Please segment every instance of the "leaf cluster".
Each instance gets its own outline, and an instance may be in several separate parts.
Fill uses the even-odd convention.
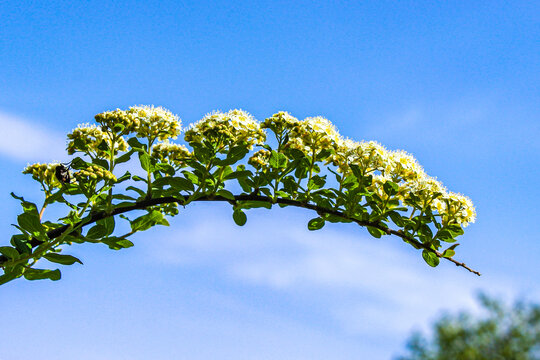
[[[540,359],[540,305],[522,302],[518,302],[510,308],[499,301],[482,294],[478,297],[483,310],[483,315],[473,315],[465,311],[455,315],[445,314],[433,326],[433,334],[429,339],[421,333],[414,333],[409,339],[407,344],[408,354],[396,359],[401,360],[452,360],[456,359],[479,360],[507,359],[524,360]]]

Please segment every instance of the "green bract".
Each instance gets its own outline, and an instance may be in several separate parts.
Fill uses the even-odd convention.
[[[23,213],[17,217],[17,234],[12,236],[10,245],[0,246],[1,284],[22,276],[30,280],[45,279],[60,280],[60,270],[46,268],[50,263],[68,265],[82,262],[75,257],[61,253],[70,245],[88,242],[104,244],[115,251],[134,245],[127,237],[158,225],[169,225],[166,216],[178,215],[178,206],[186,206],[193,201],[222,201],[232,204],[234,222],[243,226],[247,220],[245,210],[258,207],[293,206],[315,211],[318,215],[308,223],[309,230],[319,230],[328,222],[354,223],[367,228],[368,233],[377,238],[392,234],[421,251],[422,258],[431,266],[437,266],[441,257],[480,275],[464,264],[453,259],[457,243],[445,248],[443,243],[454,243],[465,227],[476,219],[475,210],[469,198],[447,191],[439,181],[427,175],[411,154],[400,151],[389,151],[376,142],[358,142],[342,138],[335,127],[324,117],[311,117],[301,121],[284,112],[277,113],[260,123],[243,110],[211,113],[185,131],[184,139],[188,146],[172,142],[181,132],[181,121],[167,109],[150,106],[138,106],[123,110],[115,110],[96,115],[97,125],[81,125],[68,135],[67,152],[71,155],[78,154],[69,164],[32,164],[22,172],[30,175],[43,187],[44,197],[41,207],[13,194],[21,202]],[[65,216],[56,220],[45,220],[44,209],[55,203],[65,207]],[[144,176],[118,172],[118,164],[131,162],[139,166]],[[128,221],[131,231],[119,235],[117,221]],[[137,218],[127,217],[130,211],[140,211]],[[231,189],[241,188],[242,192],[233,195]]]

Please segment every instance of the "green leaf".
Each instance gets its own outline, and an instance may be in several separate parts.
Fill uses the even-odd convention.
[[[22,234],[16,234],[18,235],[13,235],[11,238],[11,243],[17,250],[20,254],[31,254],[32,250],[32,248],[30,244],[28,244],[28,240],[29,240],[27,236]]]
[[[19,256],[20,255],[16,248],[8,246],[1,246],[0,249],[0,253],[5,256],[11,259],[17,259]]]
[[[175,189],[177,191],[194,191],[194,187],[193,182],[185,178],[181,177],[175,177],[171,178],[170,183],[171,187]]]
[[[107,161],[103,159],[96,158],[92,160],[92,163],[96,165],[100,166],[107,170],[109,169],[109,163]]]
[[[168,226],[169,224],[167,220],[166,220],[161,212],[157,210],[152,210],[152,211],[135,219],[135,220],[131,221],[131,227],[132,231],[144,231],[150,228],[155,225],[163,225]]]
[[[240,207],[244,209],[259,208],[265,208],[270,209],[272,208],[272,204],[268,202],[263,201],[259,201],[249,200],[247,201],[243,201],[240,203]]]
[[[233,218],[236,224],[240,226],[244,226],[247,221],[247,217],[245,213],[240,209],[236,209],[233,213]]]
[[[121,238],[115,237],[107,237],[109,238],[102,239],[102,241],[101,242],[109,246],[110,249],[115,250],[119,250],[124,248],[128,248],[134,246],[134,244],[129,240]]]
[[[226,199],[234,201],[235,199],[234,195],[229,191],[224,189],[223,189],[216,192],[215,195],[220,196]]]
[[[129,186],[125,189],[127,190],[131,190],[136,192],[141,196],[145,196],[146,194],[146,192],[138,188],[131,186]]]
[[[404,221],[403,223],[402,216],[396,211],[391,211],[386,214],[391,218],[391,219],[397,226],[402,227],[404,226]]]
[[[10,271],[8,273],[7,269],[5,274],[0,276],[0,285],[2,285],[17,278],[21,276],[22,271],[23,267],[22,266],[18,266],[17,265],[16,270]]]
[[[24,212],[34,212],[37,214],[38,212],[36,204],[33,203],[25,200],[23,197],[20,197],[11,192],[11,196],[20,201]]]
[[[70,162],[70,166],[72,169],[79,170],[84,169],[88,167],[89,163],[85,161],[81,158],[80,157],[76,157]]]
[[[308,189],[313,190],[322,188],[325,185],[326,181],[326,175],[324,176],[315,175],[309,180],[308,185]]]
[[[139,158],[141,165],[141,166],[145,171],[154,172],[155,170],[155,168],[153,164],[152,159],[148,154],[144,152],[140,152],[139,154]]]
[[[453,239],[454,238],[460,235],[463,235],[464,232],[461,226],[456,224],[451,224],[446,227],[448,231],[450,231],[452,235]]]
[[[127,141],[130,146],[136,151],[142,151],[147,147],[139,141],[136,137],[133,137],[127,140]]]
[[[130,179],[131,177],[131,173],[128,171],[125,172],[127,173],[123,173],[125,174],[118,178],[117,179],[116,184],[118,184],[122,182]]]
[[[122,200],[126,200],[135,201],[136,199],[130,196],[123,194],[113,194],[112,197],[114,199]]]
[[[104,226],[105,230],[106,228],[106,234],[103,236],[107,236],[113,233],[115,228],[115,221],[113,216],[110,216],[108,217],[97,221],[97,224]]]
[[[282,153],[276,152],[274,149],[271,153],[269,160],[269,165],[273,168],[286,168],[287,166],[288,160],[286,156]]]
[[[381,236],[387,234],[382,230],[371,226],[367,226],[367,229],[370,234],[374,237],[377,238],[381,238]]]
[[[36,236],[39,233],[43,232],[43,228],[40,222],[39,215],[37,212],[32,211],[30,212],[26,212],[21,214],[17,217],[17,221],[20,227],[23,229]]]
[[[131,156],[134,152],[133,148],[132,150],[129,151],[120,156],[115,159],[115,164],[119,164],[124,163],[130,160]]]
[[[117,133],[120,133],[124,131],[125,127],[124,125],[120,123],[116,123],[115,125],[114,123],[112,130]]]
[[[348,223],[352,222],[352,220],[344,218],[343,217],[331,214],[326,214],[324,217],[325,221],[327,221],[333,223]]]
[[[99,224],[96,224],[87,231],[86,237],[87,237],[91,239],[98,240],[102,238],[107,236],[108,234],[107,228],[103,225]]]
[[[52,253],[44,255],[44,258],[52,262],[57,263],[64,265],[71,265],[77,262],[81,264],[83,264],[79,259],[75,257],[70,255],[66,255],[55,253]]]
[[[198,184],[199,182],[199,180],[197,176],[191,172],[184,170],[182,172],[187,179],[193,184]]]
[[[424,260],[428,265],[432,267],[436,267],[439,264],[440,260],[435,253],[432,252],[424,249],[422,253],[422,256]]]
[[[295,159],[301,159],[305,158],[305,154],[300,150],[296,149],[291,149],[289,153]]]
[[[398,193],[399,188],[398,184],[395,183],[391,181],[388,181],[383,184],[383,189],[387,195],[392,196]]]
[[[461,244],[455,244],[447,248],[443,253],[443,257],[448,258],[450,258],[455,255],[455,248]]]
[[[250,151],[244,146],[236,146],[229,150],[228,154],[227,155],[227,163],[231,164],[236,162],[240,160],[245,157],[245,155]]]
[[[247,170],[242,170],[238,171],[235,171],[225,176],[224,175],[224,180],[227,180],[232,179],[245,177],[253,175],[253,174],[251,171]]]
[[[214,150],[209,147],[196,143],[190,143],[190,144],[193,148],[193,154],[197,160],[201,163],[206,164],[214,157]]]
[[[147,183],[147,179],[141,177],[137,175],[133,175],[131,178],[135,181],[141,181]]]
[[[311,231],[313,231],[321,229],[325,224],[325,220],[319,217],[312,219],[308,222],[308,229]]]
[[[167,175],[172,176],[175,174],[175,170],[170,164],[164,163],[159,163],[155,165],[156,170],[157,170]]]
[[[61,276],[61,274],[60,270],[56,269],[57,270],[39,269],[35,269],[29,268],[31,269],[26,269],[23,275],[28,280],[34,280],[49,279],[55,281],[60,280]]]
[[[332,151],[328,149],[324,149],[320,151],[316,156],[317,161],[322,161],[329,157],[331,154],[332,156]]]
[[[453,250],[448,249],[443,252],[442,256],[446,258],[451,258],[455,255],[455,251]]]
[[[450,230],[443,228],[437,232],[435,239],[437,239],[450,243],[452,243],[456,241],[456,239],[454,239],[454,235]]]

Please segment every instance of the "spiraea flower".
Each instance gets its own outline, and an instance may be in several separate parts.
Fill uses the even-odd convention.
[[[136,132],[140,124],[140,120],[133,114],[127,112],[126,110],[116,109],[116,110],[104,112],[99,114],[95,115],[95,119],[101,126],[103,131],[117,133],[121,135],[125,135]]]
[[[135,134],[139,137],[153,140],[157,139],[164,140],[171,138],[175,140],[181,131],[181,122],[179,118],[168,110],[162,107],[146,106],[132,106],[127,110],[118,109],[102,113],[95,116],[96,121],[101,124],[104,131],[115,133],[122,135]]]
[[[366,141],[357,142],[347,139],[341,139],[337,144],[336,149],[331,159],[332,163],[337,166],[339,171],[346,174],[350,172],[350,165],[357,165],[363,175],[368,175],[377,171],[382,171],[387,166],[389,154],[387,150],[381,145],[374,141],[364,142]]]
[[[81,152],[86,153],[94,157],[109,157],[107,152],[113,145],[113,139],[111,133],[103,131],[101,128],[94,125],[82,124],[67,135],[68,139],[67,148],[68,154],[71,155],[77,152]],[[114,153],[117,154],[118,152],[127,151],[128,145],[123,137],[116,137],[114,144]]]
[[[409,191],[400,191],[398,192],[404,204],[411,205],[417,205],[422,207],[426,207],[430,206],[433,210],[433,201],[447,193],[446,189],[441,182],[434,178],[426,175],[425,177],[412,181],[404,182],[400,190],[405,189]],[[416,195],[415,196],[420,199],[420,204],[416,204],[410,194]]]
[[[61,184],[56,177],[56,168],[61,164],[57,163],[52,163],[46,164],[36,163],[26,166],[23,171],[23,174],[31,174],[33,179],[41,183],[45,186],[50,189],[55,188],[61,188]]]
[[[74,173],[74,177],[80,182],[90,181],[95,180],[99,181],[104,180],[115,182],[117,180],[116,176],[109,171],[102,167],[97,165],[91,164],[87,168],[79,170]]]
[[[249,158],[248,163],[248,164],[252,165],[255,169],[261,169],[267,166],[270,158],[271,152],[265,149],[262,149],[257,151]]]
[[[392,178],[394,182],[405,181],[415,181],[420,180],[426,177],[424,170],[413,156],[403,151],[391,151],[386,158],[387,162],[382,170],[382,172]]]
[[[281,111],[274,114],[270,117],[265,119],[261,124],[261,128],[267,128],[273,131],[277,134],[281,134],[284,132],[292,130],[296,126],[298,125],[299,121],[298,119],[290,115],[288,112]]]
[[[441,215],[443,225],[454,223],[466,227],[470,223],[474,223],[476,219],[476,211],[470,198],[456,193],[449,192],[435,200],[433,205]]]
[[[329,120],[323,117],[319,116],[317,117],[309,117],[295,124],[295,126],[291,129],[289,142],[287,143],[287,147],[291,149],[296,149],[310,155],[314,153],[318,153],[322,150],[334,150],[337,146],[341,139],[341,138],[337,130]],[[327,160],[325,159],[317,159],[320,160]]]
[[[154,139],[158,139],[163,141],[170,138],[176,139],[181,132],[181,121],[178,117],[168,110],[162,107],[146,106],[135,106],[130,108],[126,113],[137,120],[139,124],[135,129],[135,131],[138,137]]]
[[[184,145],[176,144],[167,141],[158,143],[152,147],[152,157],[156,158],[158,161],[172,164],[181,167],[185,166],[185,161],[189,159],[191,155],[189,151]]]
[[[342,173],[346,176],[350,171],[350,164],[357,158],[356,148],[361,144],[357,142],[350,139],[345,139],[341,138],[338,142],[336,147],[334,153],[328,161],[330,163],[337,167],[338,172]]]
[[[222,153],[233,146],[245,145],[247,148],[252,149],[253,145],[263,143],[267,136],[261,128],[259,123],[249,114],[241,110],[231,110],[227,113],[215,112],[207,115],[197,123],[191,125],[189,129],[185,132],[185,140],[191,144],[201,144],[208,142],[215,145],[218,151]]]

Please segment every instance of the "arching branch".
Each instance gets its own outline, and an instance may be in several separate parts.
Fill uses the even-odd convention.
[[[418,248],[421,248],[435,254],[438,258],[443,258],[479,276],[482,274],[472,269],[464,263],[456,260],[450,257],[444,257],[443,254],[422,243],[400,230],[393,230],[378,222],[363,221],[349,216],[341,211],[332,209],[324,208],[314,204],[283,198],[274,199],[270,197],[253,194],[246,194],[242,195],[235,195],[233,200],[220,196],[202,196],[192,201],[217,201],[233,203],[240,201],[254,201],[265,202],[271,204],[279,204],[307,209],[315,211],[319,214],[324,214],[336,216],[355,223],[361,226],[370,226],[381,230],[388,235],[394,235],[399,237]],[[141,210],[152,206],[171,203],[182,203],[188,198],[187,196],[177,197],[163,197],[147,199],[139,201],[130,206],[120,207],[115,209],[111,212],[99,212],[95,213],[89,218],[82,220],[74,226],[76,228],[83,227],[105,218],[136,210]],[[46,234],[50,240],[54,239],[62,235],[69,228],[68,224],[50,231]],[[44,242],[34,238],[29,242],[32,247],[36,247]],[[7,259],[3,254],[0,258],[0,267]]]

